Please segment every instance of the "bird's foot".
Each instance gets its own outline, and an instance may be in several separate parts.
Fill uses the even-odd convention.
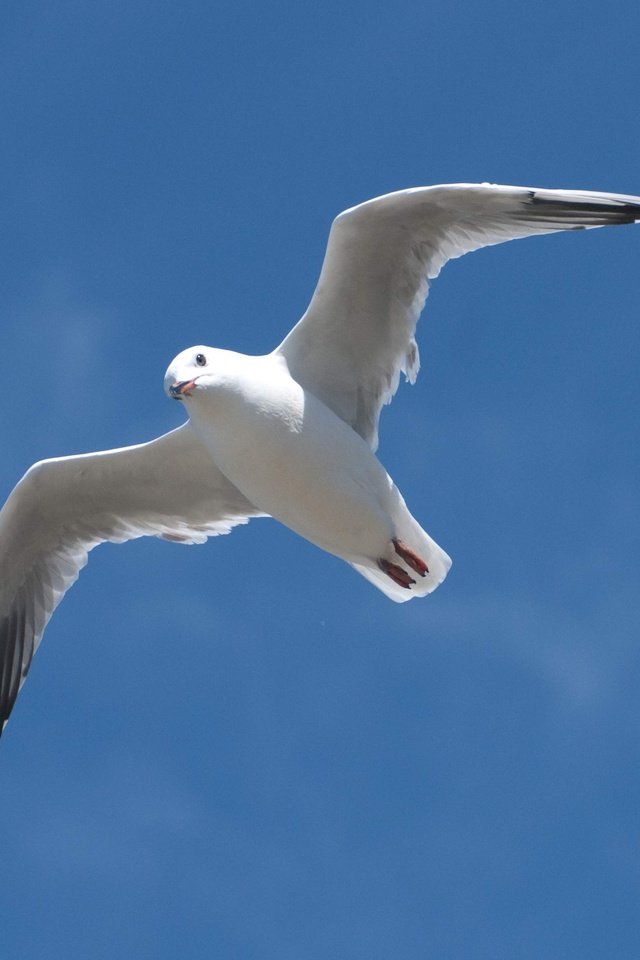
[[[423,578],[429,571],[427,564],[422,558],[412,551],[400,540],[393,538],[392,542],[396,553],[408,566]]]
[[[395,583],[404,588],[408,589],[417,582],[400,566],[389,561],[381,557],[378,561],[379,568],[388,575]]]

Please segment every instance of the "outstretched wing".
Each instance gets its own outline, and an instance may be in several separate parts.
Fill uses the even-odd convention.
[[[202,543],[210,536],[229,532],[233,526],[261,513],[222,475],[187,423],[172,432],[146,444],[84,455],[48,460],[35,464],[17,485],[0,512],[0,732],[6,723],[45,627],[54,610],[87,561],[89,551],[103,541],[121,542],[149,534],[184,543]]]
[[[333,223],[319,281],[306,313],[276,350],[285,356],[292,376],[317,396],[376,449],[380,408],[394,396],[402,372],[413,383],[419,368],[419,354],[413,335],[428,292],[428,281],[436,278],[446,261],[485,246],[532,235],[640,221],[640,197],[585,191],[549,190],[488,184],[456,184],[410,189],[376,198],[341,213]]]

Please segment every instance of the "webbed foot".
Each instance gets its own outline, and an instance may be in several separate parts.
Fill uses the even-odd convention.
[[[379,558],[378,563],[379,567],[397,584],[402,587],[408,589],[417,582],[401,567],[383,558]]]
[[[411,550],[400,540],[393,538],[392,542],[396,553],[410,568],[423,577],[429,572],[429,568],[424,560]]]

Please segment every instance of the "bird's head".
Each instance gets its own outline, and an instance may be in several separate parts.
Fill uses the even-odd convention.
[[[195,346],[179,353],[168,367],[164,380],[164,389],[169,397],[179,400],[184,400],[190,397],[194,391],[206,385],[207,380],[210,379],[212,371],[210,365],[214,351],[210,348],[205,346]]]

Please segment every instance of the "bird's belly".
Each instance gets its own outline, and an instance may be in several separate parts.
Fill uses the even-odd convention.
[[[312,395],[303,394],[297,416],[280,415],[276,405],[271,409],[235,398],[214,420],[194,419],[194,426],[219,467],[233,484],[256,506],[320,547],[345,559],[380,556],[393,535],[393,525],[388,511],[393,483],[366,443],[349,427]]]

